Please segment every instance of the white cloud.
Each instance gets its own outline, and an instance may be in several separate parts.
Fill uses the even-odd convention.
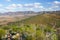
[[[34,3],[34,7],[37,8],[43,8],[42,4],[40,3]]]
[[[34,5],[41,5],[41,3],[34,3]]]
[[[22,4],[17,4],[16,6],[20,8],[24,7],[23,6]]]
[[[5,8],[8,9],[13,9],[22,8],[24,6],[21,4],[12,4],[10,5],[9,5]]]
[[[56,4],[60,4],[60,2],[59,1],[55,1],[52,3]]]
[[[5,7],[6,8],[2,10],[4,10],[4,12],[8,12],[19,11],[19,10],[22,11],[20,10],[27,11],[25,10],[29,11],[33,11],[35,10],[39,11],[43,11],[48,10],[46,11],[51,10],[52,10],[54,6],[47,8],[46,9],[43,5],[42,7],[42,3],[30,3],[28,4],[11,4]],[[55,8],[58,8],[58,6],[55,6]]]
[[[9,2],[12,0],[5,0]]]
[[[31,3],[29,4],[24,4],[24,6],[29,7],[29,6],[33,6],[33,4]]]
[[[55,10],[60,8],[60,1],[55,1],[47,3],[52,5],[47,9],[51,10],[54,10],[55,8]]]
[[[2,8],[0,10],[1,13],[7,12],[8,11]]]
[[[52,8],[59,8],[59,6],[55,6]]]
[[[6,12],[10,12],[14,11],[17,7],[17,5],[15,4],[10,4],[12,5],[7,5],[9,6],[5,7]]]
[[[15,4],[12,4],[8,6],[12,7],[17,7],[17,5]]]
[[[33,11],[33,8],[26,8],[27,11]]]
[[[7,10],[11,10],[16,8],[18,6],[15,4],[10,4],[12,5],[8,5],[6,8]]]
[[[1,7],[4,5],[0,4],[0,8]]]
[[[48,4],[56,4],[54,5],[60,4],[60,1],[54,1],[52,2],[48,2]]]
[[[38,8],[43,8],[45,7],[36,5],[33,7]]]
[[[21,4],[12,4],[8,5],[6,8],[5,6],[5,11],[6,9],[8,13],[9,11],[12,12],[17,10],[15,9],[19,9],[23,7],[23,5]]]
[[[53,8],[48,8],[47,11],[53,11]]]
[[[44,6],[41,6],[41,3],[30,3],[28,4],[24,4],[24,7],[29,7],[38,8],[42,8]]]

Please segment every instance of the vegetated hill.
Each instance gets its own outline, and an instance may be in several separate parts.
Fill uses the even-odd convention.
[[[14,25],[23,24],[38,24],[51,25],[56,25],[58,28],[60,25],[60,14],[59,16],[60,12],[60,11],[55,11],[57,12],[53,11],[51,12],[41,12],[43,13],[39,12],[37,12],[41,14],[34,16],[33,16],[29,18],[26,18],[22,20],[14,22],[10,22],[7,24],[11,25],[10,24]]]
[[[37,12],[29,11],[21,11],[17,12],[12,12],[0,13],[0,25],[6,24],[10,22],[20,21],[21,20],[27,18],[31,16],[33,16],[37,15]]]
[[[55,25],[59,27],[60,25],[60,15],[59,15],[56,13],[49,14],[45,13],[46,14],[42,14],[35,16],[31,17],[21,21],[20,22],[24,24],[44,24]]]
[[[3,33],[0,33],[0,34],[4,35],[3,34],[5,31],[6,29],[6,31],[10,29],[11,29],[10,32],[18,32],[22,33],[21,32],[25,33],[26,32],[27,37],[25,37],[29,39],[27,40],[41,40],[39,39],[43,40],[48,39],[49,40],[53,39],[51,40],[60,40],[60,16],[58,12],[58,14],[55,12],[51,12],[53,13],[47,12],[49,13],[45,13],[34,16],[31,17],[26,19],[14,22],[10,22],[5,26],[6,25],[1,26],[0,24],[0,28],[4,29],[3,32],[0,30],[0,32],[1,32]],[[41,25],[38,24],[43,24]],[[23,22],[23,26],[22,24]],[[20,38],[19,36],[18,38]],[[25,24],[26,24],[26,25],[25,26]],[[32,25],[31,26],[31,24],[32,24]],[[56,27],[57,27],[57,28],[56,29]],[[11,30],[12,30],[13,31],[11,31]],[[1,37],[2,37],[2,36],[1,35]],[[48,36],[48,37],[47,38],[47,36]]]

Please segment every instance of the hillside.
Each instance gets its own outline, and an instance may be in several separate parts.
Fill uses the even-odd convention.
[[[32,11],[22,11],[24,12],[20,11],[18,12],[12,12],[0,13],[0,25],[3,25],[4,23],[4,25],[10,22],[14,22],[19,21],[23,19],[28,18],[28,17],[37,15],[37,13]]]
[[[12,39],[16,39],[21,38],[20,35],[18,38],[16,35],[17,33],[22,34],[23,37],[23,33],[26,35],[26,38],[24,39],[29,40],[47,40],[45,39],[49,40],[53,39],[51,40],[60,40],[60,16],[58,12],[58,14],[55,12],[51,12],[53,13],[47,12],[49,13],[43,13],[38,15],[32,16],[28,18],[25,18],[25,19],[13,22],[10,22],[5,25],[0,25],[0,34],[3,34],[1,35],[0,36],[0,40],[2,38],[2,39],[6,38],[5,39],[8,37],[5,38],[5,36],[8,32],[9,33],[13,36],[11,37],[16,36]],[[26,33],[27,34],[25,34],[25,33]],[[12,35],[13,34],[15,35]],[[48,37],[47,38],[47,36],[48,36]],[[23,39],[24,38],[22,38],[22,39]],[[2,37],[3,36],[3,38]]]
[[[29,18],[24,19],[16,22],[11,22],[7,24],[11,24],[14,25],[23,24],[39,24],[48,25],[52,26],[53,25],[57,25],[55,26],[60,27],[60,16],[58,12],[58,14],[53,12],[51,13],[44,13],[39,15],[33,16]]]
[[[28,24],[47,24],[51,23],[60,22],[60,15],[52,14],[42,14],[40,15],[34,16],[24,20],[22,20],[23,23]]]
[[[45,12],[43,11],[43,12],[24,11],[24,12],[7,12],[7,13],[4,13],[0,15],[0,26],[1,24],[10,24],[10,23],[13,23],[13,24],[16,22],[18,23],[19,22],[19,23],[23,23],[23,24],[50,24],[56,22],[56,21],[60,21],[60,11],[56,11],[56,12],[55,11],[50,12],[50,11],[46,11]],[[36,17],[35,15],[37,15]],[[57,23],[58,24],[59,22]],[[14,23],[13,22],[14,22]]]

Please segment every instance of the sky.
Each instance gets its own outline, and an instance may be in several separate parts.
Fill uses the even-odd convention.
[[[60,0],[0,0],[0,12],[10,12],[23,11],[53,11],[60,10]]]

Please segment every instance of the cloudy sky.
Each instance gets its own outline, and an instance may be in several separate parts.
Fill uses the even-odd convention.
[[[9,12],[22,11],[47,11],[60,10],[60,0],[0,0],[0,12]]]

